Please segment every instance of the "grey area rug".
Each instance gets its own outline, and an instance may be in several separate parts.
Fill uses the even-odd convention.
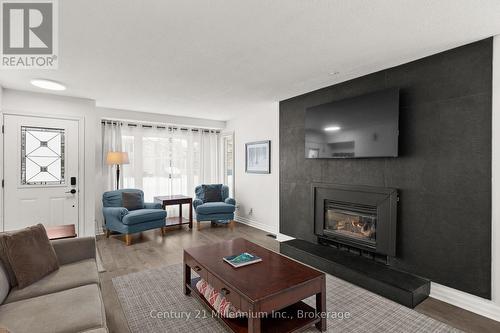
[[[116,290],[130,328],[132,333],[161,332],[190,332],[194,333],[219,332],[228,332],[194,297],[183,295],[182,282],[182,265],[178,264],[139,272],[113,278],[113,285]],[[452,327],[337,278],[327,275],[327,312],[337,314],[335,319],[328,319],[328,332],[461,332]],[[305,302],[314,307],[316,299],[310,298]],[[320,332],[313,327],[303,332]]]

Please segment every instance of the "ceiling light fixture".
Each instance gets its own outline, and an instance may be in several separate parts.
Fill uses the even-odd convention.
[[[60,91],[66,90],[66,86],[61,83],[52,80],[42,79],[33,79],[29,82],[33,85],[40,88],[49,90]]]
[[[332,127],[328,127],[324,128],[324,131],[330,132],[333,131],[337,131],[341,129],[341,127],[337,126],[330,126]]]

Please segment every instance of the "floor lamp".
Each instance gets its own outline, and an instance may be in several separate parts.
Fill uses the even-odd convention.
[[[116,152],[112,151],[114,152],[108,152],[107,155],[106,161],[107,165],[116,165],[116,177],[117,181],[116,185],[118,191],[119,188],[120,170],[120,165],[129,164],[129,160],[128,153],[126,152]]]

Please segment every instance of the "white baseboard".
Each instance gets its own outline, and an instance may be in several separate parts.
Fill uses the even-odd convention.
[[[446,286],[431,282],[431,290],[430,297],[437,299],[483,316],[492,319],[496,321],[500,321],[500,304],[496,303],[492,301],[451,288]]]
[[[264,231],[272,234],[277,235],[278,233],[277,227],[270,226],[266,224],[244,217],[235,215],[235,221],[244,224],[251,226]]]

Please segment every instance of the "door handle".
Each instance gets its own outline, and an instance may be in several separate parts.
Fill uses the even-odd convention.
[[[66,192],[64,193],[68,193],[75,194],[77,192],[76,189],[70,189],[72,190]]]

